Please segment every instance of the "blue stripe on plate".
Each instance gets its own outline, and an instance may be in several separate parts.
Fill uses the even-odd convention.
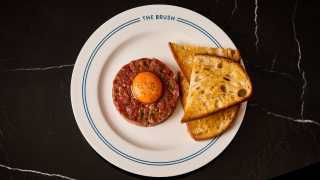
[[[88,73],[92,62],[96,54],[104,43],[109,39],[116,33],[125,28],[133,24],[140,22],[140,18],[136,18],[122,24],[114,29],[105,36],[97,45],[92,52],[86,65],[83,77],[82,84],[82,96],[84,109],[88,120],[92,128],[100,140],[109,148],[114,152],[119,155],[129,160],[146,165],[161,166],[171,165],[181,163],[190,160],[206,151],[208,149],[217,141],[218,137],[212,140],[205,146],[198,151],[190,155],[183,158],[171,161],[148,161],[133,157],[128,154],[121,151],[115,147],[106,139],[105,139],[96,126],[93,121],[90,114],[87,103],[86,90],[86,86]],[[176,22],[177,21],[185,24],[191,27],[196,29],[210,39],[217,47],[222,47],[215,38],[204,29],[194,23],[182,18],[177,18]]]

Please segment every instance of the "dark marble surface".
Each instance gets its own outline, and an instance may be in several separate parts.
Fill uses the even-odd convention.
[[[105,1],[99,2],[66,1],[62,3],[51,1],[51,3],[22,1],[14,4],[2,1],[0,8],[0,98],[0,179],[101,179],[116,177],[130,179],[138,179],[142,178],[114,167],[98,155],[93,150],[84,139],[75,122],[70,102],[70,82],[73,65],[80,49],[92,32],[104,22],[116,14],[133,7],[154,3],[172,4],[188,8],[205,15],[223,29],[240,49],[249,73],[254,83],[255,93],[248,106],[245,118],[238,134],[222,154],[209,164],[191,173],[176,177],[178,179],[195,179],[209,177],[228,179],[263,179],[273,177],[320,161],[320,114],[319,107],[320,77],[318,53],[319,49],[319,11],[316,1],[292,1],[242,0],[212,1],[208,4],[195,1],[131,1],[120,0],[112,2]]]

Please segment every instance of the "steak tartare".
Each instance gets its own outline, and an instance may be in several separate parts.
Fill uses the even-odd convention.
[[[113,87],[112,91],[113,101],[118,111],[123,115],[131,122],[137,125],[147,127],[156,125],[164,121],[174,112],[179,96],[179,86],[177,82],[177,78],[176,74],[167,67],[164,63],[157,59],[142,58],[137,60],[132,61],[121,68],[117,74],[113,82]],[[153,98],[147,98],[153,100],[155,101],[147,103],[138,99],[132,91],[133,90],[132,85],[135,77],[140,73],[145,73],[143,72],[151,73],[160,79],[161,83],[161,92],[155,93],[151,93],[148,91],[147,95],[155,94],[161,97]],[[146,85],[150,87],[150,84]],[[151,86],[154,87],[159,87],[157,86]]]

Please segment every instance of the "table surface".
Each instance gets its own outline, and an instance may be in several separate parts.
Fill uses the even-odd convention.
[[[131,174],[117,168],[100,157],[88,144],[79,130],[73,115],[70,100],[70,84],[73,65],[82,46],[93,31],[110,18],[125,10],[150,3],[152,1],[132,1],[119,0],[112,2],[98,2],[66,1],[60,4],[56,1],[35,3],[24,1],[14,4],[2,2],[0,8],[0,94],[1,98],[0,109],[0,179],[71,179],[99,179],[116,177],[130,179],[139,179],[144,177]],[[227,179],[263,179],[273,177],[320,161],[320,115],[319,106],[320,82],[319,60],[316,55],[319,49],[318,22],[320,16],[316,1],[283,1],[241,0],[213,1],[208,4],[195,1],[175,1],[156,1],[152,3],[177,5],[188,8],[206,16],[218,25],[229,35],[241,52],[246,66],[254,84],[254,95],[249,102],[245,118],[237,135],[223,153],[206,166],[187,174],[175,178],[180,179],[195,179],[207,177],[217,177]]]

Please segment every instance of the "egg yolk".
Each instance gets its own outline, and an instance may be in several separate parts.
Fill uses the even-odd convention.
[[[162,93],[162,84],[160,79],[154,74],[150,72],[141,72],[134,77],[132,84],[132,92],[135,98],[139,100],[140,102],[145,103],[152,103],[159,99]]]

